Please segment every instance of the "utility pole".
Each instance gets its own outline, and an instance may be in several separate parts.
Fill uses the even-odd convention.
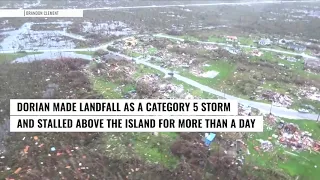
[[[273,102],[272,100],[270,110],[270,115],[272,111]]]
[[[223,94],[224,100],[225,98],[225,90],[223,86],[221,86]]]

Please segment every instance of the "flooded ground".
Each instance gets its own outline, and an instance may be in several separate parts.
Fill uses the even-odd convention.
[[[74,52],[45,52],[41,54],[38,54],[28,55],[24,57],[18,58],[12,63],[20,63],[31,62],[37,60],[46,60],[50,59],[52,60],[64,58],[76,58],[88,60],[91,60],[92,58],[90,55],[78,54]]]
[[[12,28],[8,28],[2,29],[2,32],[0,32],[1,41],[0,46],[2,51],[42,50],[51,48],[58,49],[71,49],[76,48],[78,44],[84,43],[85,46],[89,46],[89,42],[90,40],[92,45],[97,44],[91,41],[97,41],[97,38],[103,39],[103,37],[116,36],[130,35],[134,33],[125,23],[119,22],[96,23],[86,22],[81,23],[76,25],[72,22],[68,21],[64,21],[62,22],[48,22],[40,23],[28,22],[23,24],[20,28],[16,30],[12,30]]]
[[[13,51],[11,50],[17,51],[30,50],[43,49],[56,48],[54,49],[61,48],[72,48],[76,47],[75,42],[80,41],[86,41],[82,36],[69,33],[65,31],[35,31],[31,30],[31,26],[36,23],[28,22],[22,25],[19,29],[11,31],[5,31],[0,34],[6,36],[0,44],[3,51]],[[58,24],[61,26],[65,26],[72,23],[70,22],[53,22],[47,24]],[[38,24],[46,25],[46,23],[37,23]]]
[[[94,34],[113,35],[118,36],[125,35],[129,35],[133,33],[131,28],[127,27],[127,26],[125,23],[121,22],[110,22],[98,24],[96,22],[95,24],[91,22],[85,22],[81,24],[82,26],[81,30],[85,33]]]
[[[74,23],[69,21],[65,21],[63,22],[50,22],[36,23],[28,22],[23,24],[19,29],[15,30],[8,30],[1,33],[0,45],[2,53],[29,52],[44,52],[41,54],[31,54],[17,59],[13,62],[31,62],[35,60],[55,59],[64,58],[79,58],[89,60],[91,60],[91,56],[82,54],[78,54],[70,51],[92,51],[91,48],[82,48],[80,49],[76,47],[77,41],[86,42],[92,40],[89,36],[88,40],[83,36],[73,33],[67,32],[69,27]],[[82,33],[92,33],[96,34],[100,36],[104,34],[108,36],[109,35],[120,36],[128,34],[129,31],[131,31],[124,23],[118,22],[113,22],[102,24],[92,23],[88,22],[84,22],[82,28],[80,28]],[[39,29],[39,27],[44,27],[49,26],[50,28],[57,29],[62,28],[62,30],[38,30],[32,30],[34,25]],[[95,39],[94,40],[97,43],[93,43],[93,46],[99,46],[99,40]],[[105,28],[108,31],[104,31]]]

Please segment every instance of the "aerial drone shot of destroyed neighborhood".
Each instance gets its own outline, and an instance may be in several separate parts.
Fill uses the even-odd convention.
[[[80,180],[102,179],[119,180],[311,180],[320,180],[320,174],[320,0],[298,0],[294,1],[276,0],[209,0],[205,1],[191,0],[164,1],[160,0],[56,0],[0,0],[0,9],[83,9],[83,17],[66,18],[14,17],[0,17],[0,179],[13,180],[47,180],[51,179]],[[264,117],[264,131],[257,133],[177,133],[173,132],[145,133],[17,133],[9,132],[10,116],[10,99],[230,99],[239,101],[239,115],[260,115]]]

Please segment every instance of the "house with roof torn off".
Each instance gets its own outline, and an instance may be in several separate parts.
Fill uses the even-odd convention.
[[[304,69],[306,69],[320,71],[320,60],[318,59],[314,59],[308,58],[310,59],[305,59],[304,65]]]
[[[289,49],[299,52],[304,52],[306,49],[306,47],[302,45],[293,43],[288,43],[287,45],[287,49]]]
[[[239,39],[235,36],[226,36],[226,41],[229,42],[237,42],[238,40]]]
[[[260,44],[258,45],[266,46],[271,45],[271,40],[267,38],[268,39],[261,39],[258,43]]]

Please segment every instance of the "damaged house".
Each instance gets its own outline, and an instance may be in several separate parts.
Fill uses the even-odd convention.
[[[124,60],[124,58],[118,55],[110,53],[111,54],[107,54],[101,57],[101,60],[105,61],[114,60]]]
[[[267,100],[271,101],[275,106],[290,107],[293,102],[293,100],[288,96],[284,94],[277,93],[277,92],[270,91],[266,91],[262,93],[262,97]]]
[[[237,42],[238,40],[239,39],[235,36],[226,36],[226,41],[229,42]]]
[[[138,41],[134,38],[127,38],[129,39],[125,39],[125,46],[130,47],[136,46],[137,42]]]
[[[139,40],[142,42],[149,42],[154,40],[154,37],[152,36],[142,36],[144,37],[140,37]]]
[[[286,57],[286,60],[290,62],[297,62],[297,59],[293,57]]]
[[[260,51],[256,49],[254,49],[251,53],[252,56],[255,56],[260,57],[263,53]]]
[[[262,39],[259,41],[259,45],[266,46],[271,45],[271,40],[267,38],[268,39]]]
[[[293,50],[298,52],[302,52],[306,50],[306,46],[301,45],[293,43],[288,43],[287,45],[287,49]]]
[[[310,59],[305,59],[304,65],[304,69],[308,69],[313,70],[320,71],[320,60],[318,59],[314,59],[308,58]]]
[[[225,51],[226,49],[229,53],[233,54],[237,54],[241,53],[241,50],[237,48],[233,47],[225,47]]]
[[[313,139],[312,138],[312,134],[309,132],[305,131],[301,131],[297,125],[292,123],[286,123],[282,121],[280,121],[278,127],[279,131],[280,129],[279,135],[279,139],[278,139],[281,144],[291,148],[294,150],[299,150],[297,149],[304,150],[308,150],[319,151],[320,149],[320,142]]]

